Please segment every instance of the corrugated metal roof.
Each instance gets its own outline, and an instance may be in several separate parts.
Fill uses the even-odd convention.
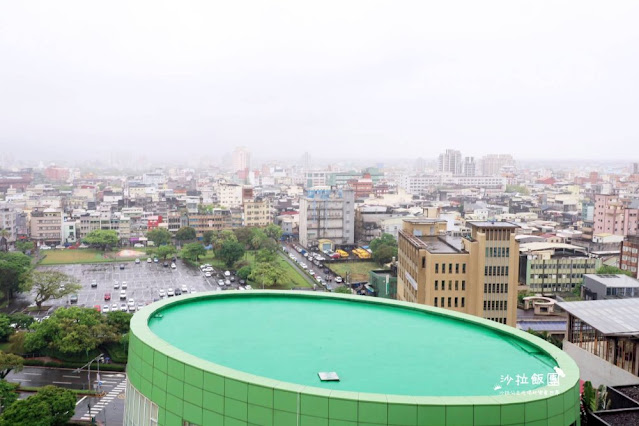
[[[605,335],[626,334],[639,334],[639,298],[628,298],[624,299],[596,300],[589,301],[571,302],[562,302],[557,304],[561,308],[595,328]]]
[[[556,332],[566,331],[567,321],[517,321],[517,328],[526,331],[530,329],[534,331],[541,332],[543,331]]]

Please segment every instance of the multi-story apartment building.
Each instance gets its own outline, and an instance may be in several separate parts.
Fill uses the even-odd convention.
[[[476,165],[474,157],[465,157],[464,160],[462,170],[463,176],[469,177],[473,177],[477,174],[476,171]]]
[[[438,164],[438,168],[439,172],[448,173],[455,175],[462,175],[462,155],[460,151],[451,149],[447,149],[444,153],[439,155]]]
[[[493,176],[460,176],[438,175],[405,175],[400,178],[400,187],[410,194],[418,194],[428,190],[440,186],[454,186],[473,187],[504,190],[508,181],[505,177]]]
[[[238,147],[233,151],[232,158],[232,166],[234,172],[246,171],[250,169],[251,155],[250,151],[245,147]]]
[[[17,240],[18,234],[18,221],[19,211],[15,205],[8,203],[2,202],[4,203],[0,203],[0,230],[5,230],[7,233],[6,240],[9,245],[13,244]]]
[[[490,154],[482,157],[481,164],[481,169],[482,175],[487,176],[495,176],[499,174],[503,167],[512,167],[516,164],[512,156],[508,154]]]
[[[223,183],[218,184],[218,197],[220,204],[224,207],[229,208],[242,206],[243,193],[243,189],[241,185],[235,184]]]
[[[232,228],[233,222],[231,211],[227,209],[214,209],[212,213],[202,214],[188,214],[188,226],[189,226],[195,229],[197,237],[202,237],[204,232],[209,231],[218,231]]]
[[[401,300],[454,310],[478,316],[512,326],[516,325],[516,309],[518,262],[518,244],[515,239],[515,230],[519,226],[506,222],[468,222],[472,234],[467,237],[453,237],[445,235],[447,221],[438,219],[405,219],[403,228],[398,234],[397,298]]]
[[[303,183],[304,187],[309,188],[319,186],[323,186],[327,185],[330,172],[324,171],[315,170],[313,171],[306,171],[304,174]]]
[[[633,277],[639,278],[639,236],[627,236],[621,244],[620,259],[620,269],[631,272]]]
[[[624,199],[616,195],[611,195],[597,194],[595,197],[594,220],[594,234],[606,233],[623,236],[634,235],[639,235],[639,203]]]
[[[254,200],[248,200],[244,201],[243,210],[244,226],[257,227],[263,227],[273,223],[273,216],[271,204],[269,198],[257,198]]]
[[[564,244],[539,242],[521,244],[520,249],[519,282],[528,286],[531,292],[546,294],[572,292],[577,285],[582,283],[585,274],[594,274],[603,262],[600,258],[591,257],[586,255],[583,248]]]
[[[309,190],[305,197],[300,198],[300,214],[299,237],[300,242],[304,247],[315,246],[320,239],[327,239],[336,245],[348,245],[354,243],[354,191],[348,187],[341,189],[324,187]]]
[[[62,234],[63,216],[60,210],[48,208],[50,209],[34,210],[32,211],[30,217],[30,233],[31,239],[35,241],[38,245],[45,244],[59,244],[63,241]]]

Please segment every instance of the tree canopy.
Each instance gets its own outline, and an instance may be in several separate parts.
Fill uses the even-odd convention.
[[[224,262],[227,267],[231,267],[235,262],[239,260],[244,256],[245,250],[243,245],[233,238],[228,239],[223,241],[221,245],[217,251],[216,249],[216,256]]]
[[[11,371],[18,372],[22,371],[24,362],[23,358],[17,355],[0,351],[0,379],[4,379]]]
[[[196,238],[196,232],[194,228],[190,227],[182,227],[176,232],[175,237],[178,241],[184,241],[195,240]]]
[[[0,252],[0,289],[6,299],[11,300],[16,293],[24,291],[29,272],[31,268],[31,258],[22,253],[16,252]]]
[[[171,245],[162,245],[155,250],[155,254],[159,257],[160,257],[164,260],[169,256],[177,253],[177,250],[175,246]]]
[[[35,244],[31,241],[16,241],[15,246],[17,250],[21,252],[26,254],[27,251],[33,250]]]
[[[197,242],[187,244],[182,248],[181,255],[183,258],[192,260],[193,261],[198,261],[200,256],[204,256],[206,254],[206,250],[202,244]]]
[[[35,303],[40,309],[42,304],[50,299],[58,299],[77,292],[82,288],[77,279],[73,277],[58,271],[54,271],[46,270],[42,271],[36,270],[31,273],[28,282],[28,286],[31,291],[35,292]]]
[[[249,278],[253,281],[265,287],[270,287],[278,283],[278,280],[283,276],[284,272],[282,268],[279,263],[273,262],[261,262],[254,265],[250,274]]]
[[[107,325],[116,331],[117,333],[122,334],[128,333],[130,328],[130,323],[132,316],[130,313],[117,310],[109,312],[106,316],[106,321]]]
[[[269,224],[264,230],[265,234],[270,238],[275,239],[273,240],[278,241],[281,237],[283,233],[283,229],[278,226],[274,224]]]
[[[207,231],[206,230],[203,234],[203,239],[202,239],[205,245],[207,245],[207,246],[213,243],[215,236],[215,232],[211,230]],[[241,229],[243,228],[238,228]]]
[[[397,242],[395,238],[392,234],[384,233],[381,237],[373,239],[371,242],[369,246],[371,250],[373,252],[382,245],[394,246],[396,247],[397,246]]]
[[[371,241],[370,246],[372,252],[372,259],[378,264],[382,265],[391,261],[393,257],[397,257],[398,252],[397,243],[396,239],[391,234],[385,233],[382,236]]]
[[[614,266],[608,265],[604,265],[600,267],[596,270],[597,275],[598,274],[622,274],[627,275],[633,277],[632,272],[628,271],[629,270],[624,270]]]
[[[18,396],[17,390],[20,384],[7,382],[6,380],[0,380],[0,411],[4,411],[7,407],[11,405],[17,400]]]
[[[56,387],[50,385],[43,388],[37,393],[26,399],[16,401],[7,407],[0,418],[0,426],[26,425],[35,426],[61,426],[66,425],[73,415],[75,410],[76,398],[74,394],[70,390]]]
[[[146,233],[146,237],[150,240],[157,246],[170,243],[172,239],[172,235],[167,229],[161,228],[156,228]]]
[[[106,251],[112,247],[117,245],[118,241],[118,236],[117,231],[111,230],[105,230],[99,229],[90,232],[84,239],[83,242],[93,247],[99,248]]]
[[[5,314],[0,314],[0,341],[5,342],[15,331],[13,327],[11,327],[11,318]]]
[[[24,345],[26,351],[33,352],[45,349],[51,349],[66,353],[77,353],[91,351],[103,343],[117,341],[118,337],[113,327],[107,323],[105,317],[96,310],[91,308],[70,307],[58,309],[49,318],[34,326],[34,331],[26,334]]]

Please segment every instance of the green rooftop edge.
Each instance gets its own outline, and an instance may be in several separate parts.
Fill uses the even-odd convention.
[[[508,404],[530,402],[548,399],[550,395],[543,395],[544,391],[564,393],[572,390],[579,381],[579,371],[577,365],[565,352],[551,344],[528,333],[512,327],[474,316],[438,308],[393,300],[343,294],[269,290],[255,290],[251,291],[215,291],[181,296],[156,302],[138,311],[131,320],[131,333],[142,342],[167,356],[205,371],[239,381],[292,392],[325,397],[373,401],[388,400],[398,404],[441,405],[445,400],[445,405],[483,405]],[[280,381],[247,373],[208,361],[181,350],[157,336],[149,327],[148,322],[155,315],[171,306],[190,303],[197,300],[220,298],[250,297],[271,297],[335,298],[354,302],[383,305],[423,312],[455,320],[479,325],[520,340],[538,348],[553,358],[565,375],[560,381],[559,386],[544,386],[535,390],[540,392],[528,395],[462,396],[413,396],[342,391],[332,390]]]

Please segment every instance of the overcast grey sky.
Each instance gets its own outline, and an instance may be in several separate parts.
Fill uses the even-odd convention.
[[[317,157],[433,157],[447,147],[460,149],[466,155],[508,152],[519,158],[637,158],[639,137],[639,2],[483,1],[315,1],[171,1],[0,1],[0,146],[18,158],[86,158],[110,152],[146,152],[151,156],[180,158],[205,152],[213,157],[244,144],[260,157],[296,157],[307,151]]]

